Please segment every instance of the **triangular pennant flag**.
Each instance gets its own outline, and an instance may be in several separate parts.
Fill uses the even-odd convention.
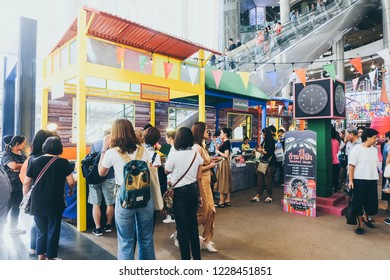
[[[141,55],[139,56],[140,72],[144,72],[145,66],[146,64],[149,60],[149,58],[145,56]]]
[[[219,86],[223,72],[224,71],[216,70],[212,70],[212,72],[216,86],[217,90],[219,87]]]
[[[369,76],[371,83],[372,86],[374,86],[375,76],[376,78],[377,69],[374,70],[370,72],[369,71]]]
[[[283,107],[283,105],[278,105],[278,114],[280,114]]]
[[[122,58],[124,57],[125,49],[117,46],[116,51],[117,49],[116,55],[117,53],[117,62],[120,63],[121,63]]]
[[[330,77],[334,80],[336,79],[335,67],[334,64],[325,64],[327,65],[323,65],[323,69],[328,73]]]
[[[289,105],[290,102],[289,101],[285,101],[284,104],[286,108],[287,109]]]
[[[168,62],[164,62],[164,67],[165,79],[167,79],[173,67],[173,64],[172,64]]]
[[[265,73],[267,74],[267,75],[270,80],[271,80],[273,88],[274,87],[276,87],[277,81],[278,72],[274,71],[269,71]]]
[[[350,63],[354,66],[361,75],[363,75],[362,61],[360,57],[355,57],[357,58],[350,59]]]
[[[272,100],[270,102],[270,109],[273,110],[276,104],[276,101]]]
[[[353,90],[356,91],[357,90],[357,86],[358,84],[359,78],[356,78],[352,80],[353,86]]]
[[[390,57],[389,50],[387,47],[386,49],[384,49],[380,51],[379,51],[376,53],[384,59],[384,60],[389,61],[390,61]]]
[[[248,88],[249,78],[250,73],[248,72],[239,72],[239,74],[244,85],[246,89]]]
[[[306,86],[306,69],[304,68],[300,69],[295,69],[295,72],[298,77],[304,86],[305,88]]]
[[[191,81],[192,85],[194,85],[195,79],[199,71],[199,68],[195,67],[187,67],[188,69],[189,74]]]
[[[382,77],[382,85],[381,89],[380,102],[387,103],[389,103],[389,99],[387,95],[386,86],[385,78],[384,80]]]

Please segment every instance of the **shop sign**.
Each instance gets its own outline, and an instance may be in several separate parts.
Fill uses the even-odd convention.
[[[304,131],[290,131],[285,134],[285,141],[284,170],[285,174],[283,207],[285,212],[287,212],[312,217],[316,217],[316,182],[317,160],[316,152],[317,148],[316,134],[314,131],[306,130]]]
[[[246,100],[237,99],[233,99],[233,109],[235,110],[244,111],[248,111],[248,101]]]
[[[140,93],[140,98],[142,99],[158,101],[165,102],[169,102],[170,100],[170,88],[157,86],[146,84],[141,84]]]

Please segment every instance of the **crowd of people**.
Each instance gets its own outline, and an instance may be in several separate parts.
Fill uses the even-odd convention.
[[[205,122],[196,122],[191,128],[183,127],[176,131],[168,130],[165,137],[169,147],[163,154],[160,143],[161,134],[159,129],[149,125],[142,131],[136,131],[130,121],[125,119],[117,119],[105,133],[104,138],[93,144],[90,153],[99,152],[100,156],[98,168],[99,175],[105,178],[101,184],[89,184],[88,202],[93,205],[92,214],[95,225],[92,234],[99,236],[112,231],[114,221],[117,233],[118,251],[118,259],[138,259],[143,260],[156,258],[153,235],[157,216],[176,224],[175,242],[179,248],[182,260],[201,259],[201,249],[214,254],[218,252],[213,241],[215,225],[216,209],[232,206],[231,196],[232,184],[230,161],[232,148],[230,141],[231,129],[223,128],[212,135]],[[22,154],[28,139],[21,135],[2,138],[6,144],[6,151],[2,158],[0,220],[0,238],[9,213],[9,230],[11,234],[24,234],[26,230],[18,228],[19,206],[23,198],[32,188],[30,214],[35,218],[30,234],[30,255],[36,255],[39,260],[55,260],[60,259],[57,254],[61,228],[62,213],[65,208],[64,195],[71,195],[76,184],[73,176],[74,168],[66,159],[60,158],[63,150],[60,137],[46,130],[39,130],[33,139],[28,159]],[[374,129],[361,127],[357,128],[351,127],[338,133],[333,126],[331,132],[332,162],[334,177],[332,183],[334,192],[345,191],[353,195],[353,202],[356,207],[358,225],[355,232],[360,235],[364,233],[364,227],[374,228],[372,217],[378,213],[377,191],[379,158],[376,145],[378,132]],[[283,183],[283,170],[284,128],[277,130],[274,125],[263,128],[260,144],[253,149],[259,154],[259,161],[267,164],[264,170],[257,169],[257,193],[249,201],[260,202],[266,192],[264,203],[271,203],[273,199],[273,188],[276,183]],[[140,160],[147,163],[150,174],[150,184],[159,191],[150,191],[151,199],[145,206],[135,209],[124,207],[117,190],[125,183],[124,168],[130,160]],[[390,131],[382,145],[383,162],[382,169],[389,163]],[[106,223],[102,224],[100,205],[104,199],[106,206]],[[246,137],[241,147],[242,151],[252,150]],[[381,197],[389,203],[386,212],[390,214],[390,201],[388,193],[383,193]],[[65,194],[64,183],[69,185],[69,192]],[[199,235],[198,226],[203,228],[202,236]],[[390,225],[390,219],[386,219],[385,223]],[[383,177],[383,185],[388,180]]]

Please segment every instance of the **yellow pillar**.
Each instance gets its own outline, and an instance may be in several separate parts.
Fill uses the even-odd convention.
[[[151,101],[150,104],[150,124],[153,126],[155,126],[155,121],[156,117],[155,110],[155,101]]]
[[[199,61],[200,73],[200,77],[201,93],[200,91],[198,96],[199,116],[199,121],[206,122],[206,114],[205,105],[206,107],[205,92],[206,89],[205,84],[205,68],[204,70],[205,63],[205,59],[204,50],[199,50]]]
[[[86,210],[86,183],[85,179],[82,175],[81,166],[81,160],[86,156],[86,84],[85,80],[86,72],[87,52],[86,23],[86,12],[82,9],[81,9],[78,16],[77,31],[77,39],[78,43],[77,56],[77,63],[78,67],[77,72],[76,100],[77,104],[77,159],[76,163],[77,173],[77,231],[84,231],[87,229]]]
[[[41,103],[41,129],[47,129],[48,119],[48,89],[44,89],[42,90]]]

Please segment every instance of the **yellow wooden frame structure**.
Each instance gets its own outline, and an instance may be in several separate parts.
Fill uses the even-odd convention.
[[[155,64],[152,65],[152,75],[131,71],[124,69],[124,58],[122,58],[120,69],[101,65],[94,64],[87,62],[87,32],[94,16],[94,14],[86,25],[86,10],[79,10],[77,25],[77,36],[53,52],[44,60],[43,69],[43,81],[41,117],[41,128],[46,129],[48,122],[48,94],[52,87],[58,83],[64,82],[64,93],[75,94],[77,102],[76,107],[78,112],[77,125],[78,130],[76,167],[77,175],[77,231],[84,231],[87,229],[86,210],[86,183],[85,179],[82,175],[80,162],[86,156],[86,101],[87,97],[101,97],[115,99],[147,102],[150,103],[150,123],[155,126],[155,101],[141,100],[139,93],[135,93],[122,91],[114,91],[107,89],[99,89],[86,86],[86,77],[91,77],[133,84],[139,84],[143,83],[170,88],[170,99],[198,96],[199,114],[199,121],[205,121],[206,116],[205,105],[205,71],[199,71],[199,84],[192,85],[191,83],[179,80],[167,79],[154,75]],[[121,47],[146,53],[151,56],[153,60],[160,58],[164,59],[175,60],[159,54],[151,54],[142,50],[92,37],[91,38]],[[77,40],[77,62],[70,65],[70,45]],[[203,70],[206,61],[204,51],[200,48],[198,60],[196,66]],[[68,51],[68,65],[64,66],[59,66],[61,61],[61,51]],[[74,79],[76,80],[75,85],[65,83],[65,82]]]

